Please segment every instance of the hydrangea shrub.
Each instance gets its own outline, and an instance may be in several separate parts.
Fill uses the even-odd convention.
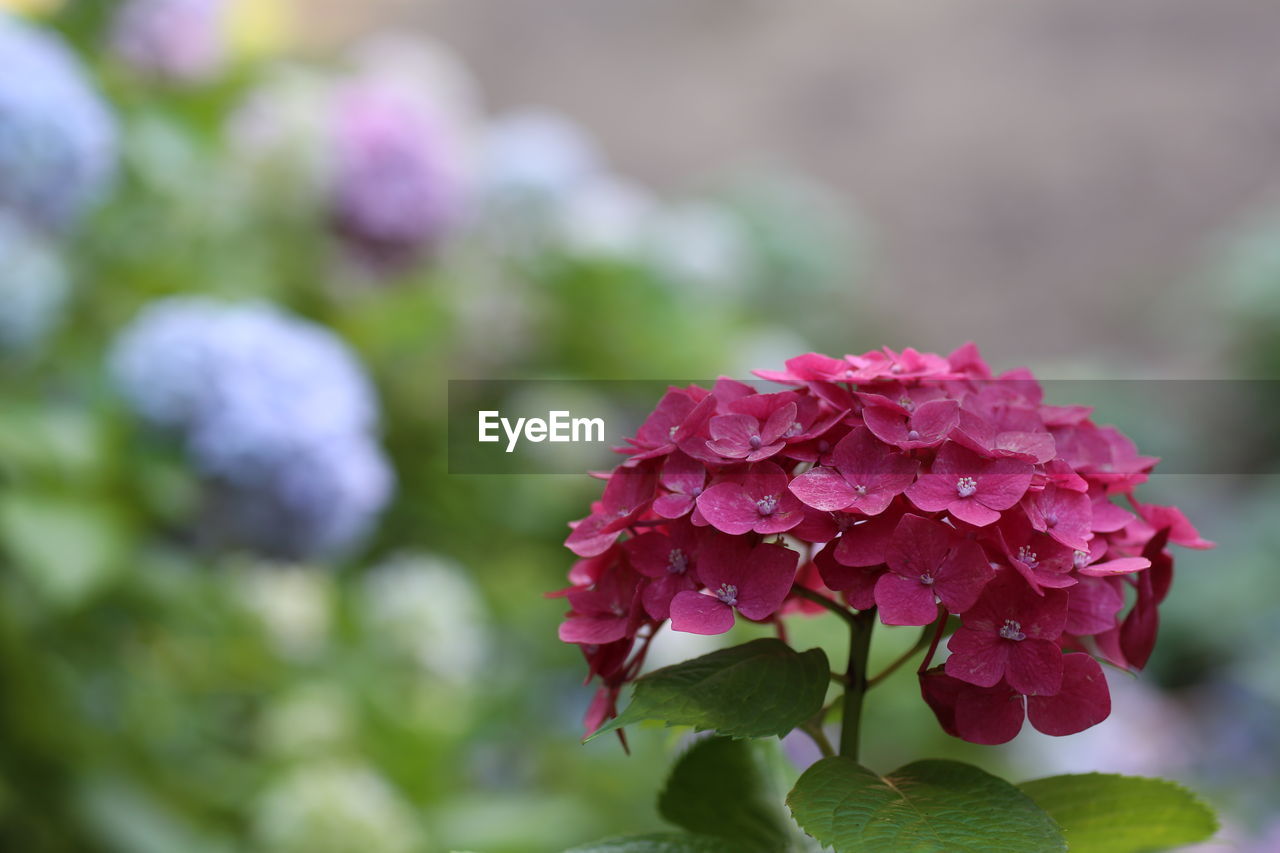
[[[584,720],[588,736],[650,718],[739,738],[808,731],[826,757],[803,774],[787,801],[805,832],[838,850],[1063,850],[1077,818],[1041,808],[1008,783],[957,762],[918,762],[883,778],[857,764],[861,705],[868,689],[923,651],[918,673],[922,697],[946,732],[977,744],[1000,744],[1016,736],[1026,721],[1046,735],[1069,735],[1104,721],[1111,711],[1110,695],[1099,661],[1133,672],[1145,666],[1156,642],[1159,606],[1170,590],[1174,561],[1167,547],[1211,548],[1178,508],[1143,503],[1134,493],[1157,464],[1116,428],[1095,423],[1088,406],[1050,404],[1029,370],[994,374],[971,343],[948,355],[886,349],[838,358],[811,353],[756,375],[785,387],[772,393],[723,377],[711,387],[671,387],[632,438],[589,515],[573,524],[566,545],[576,556],[559,638],[580,647],[597,690]],[[739,619],[776,626],[779,640],[764,639],[640,676],[649,644],[660,628],[699,634],[725,634]],[[847,672],[836,676],[821,649],[799,653],[785,644],[785,615],[837,614],[851,629]],[[917,646],[879,675],[865,671],[872,632],[875,623],[923,627]],[[914,804],[918,821],[902,816],[908,781],[936,794]],[[828,740],[822,724],[840,710],[839,748]],[[1071,783],[1045,780],[1035,789],[1046,802]],[[843,697],[824,706],[829,679],[843,687]],[[620,691],[635,682],[633,701],[619,716]],[[1209,815],[1187,837],[1212,833]],[[956,816],[971,805],[982,826]],[[1172,802],[1188,796],[1177,788],[1160,789]],[[1190,799],[1188,813],[1208,814]]]
[[[68,229],[104,195],[115,173],[118,143],[116,123],[107,105],[91,82],[81,62],[55,34],[20,21],[0,10],[0,207],[36,229],[59,233]]]
[[[367,533],[391,495],[394,477],[376,436],[379,414],[375,393],[358,360],[333,332],[264,303],[231,303],[205,297],[179,296],[152,303],[124,331],[112,350],[111,369],[117,388],[145,423],[180,437],[193,465],[209,486],[211,500],[207,521],[216,538],[272,556],[295,559],[329,555],[349,549]]]

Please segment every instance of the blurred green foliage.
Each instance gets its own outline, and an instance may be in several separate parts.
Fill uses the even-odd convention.
[[[753,362],[774,338],[843,353],[890,342],[872,318],[858,311],[852,263],[866,256],[846,221],[806,191],[740,177],[711,195],[743,216],[757,254],[726,290],[680,278],[642,255],[600,257],[553,248],[503,254],[484,238],[466,234],[417,266],[377,280],[345,263],[322,210],[262,184],[227,147],[226,119],[267,69],[246,61],[204,87],[168,86],[130,75],[100,49],[110,4],[72,2],[53,21],[90,64],[121,118],[125,154],[116,191],[68,247],[77,293],[59,329],[40,349],[0,361],[0,849],[18,851],[449,851],[521,853],[562,849],[598,836],[660,830],[653,800],[680,735],[641,727],[632,732],[630,758],[609,738],[577,746],[587,698],[579,652],[554,637],[562,605],[543,594],[563,585],[570,556],[560,547],[567,520],[583,516],[599,485],[588,478],[448,475],[445,454],[445,382],[449,377],[710,378]],[[384,442],[397,471],[398,491],[371,542],[338,564],[294,567],[207,549],[193,530],[202,488],[177,445],[137,424],[110,389],[103,361],[114,336],[146,303],[176,292],[271,300],[336,330],[360,355],[382,395]],[[433,670],[391,633],[370,601],[368,577],[402,555],[452,560],[481,600],[484,618],[458,640],[486,645],[480,663],[462,676]],[[925,755],[963,758],[1015,777],[1028,776],[1011,750],[982,750],[941,734],[906,669],[888,680],[867,707],[867,763],[885,769]],[[1179,658],[1156,658],[1169,674],[1199,653],[1233,659],[1232,610],[1206,626],[1190,606],[1172,619]],[[800,647],[842,648],[841,625],[798,619],[790,638]],[[877,668],[913,644],[915,633],[882,629],[872,656]],[[1263,585],[1274,575],[1256,550],[1238,547]],[[1275,607],[1270,593],[1243,604],[1260,623]],[[1214,586],[1210,557],[1195,555],[1200,589]],[[1280,505],[1271,492],[1257,506]]]

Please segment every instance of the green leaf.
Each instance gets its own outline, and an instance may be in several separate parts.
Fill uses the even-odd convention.
[[[667,820],[686,830],[737,842],[740,849],[771,853],[786,848],[789,833],[789,823],[778,807],[778,802],[749,742],[719,737],[709,737],[697,741],[677,762],[658,801],[659,812]]]
[[[1062,829],[1072,853],[1140,853],[1184,846],[1208,839],[1217,831],[1218,823],[1213,811],[1189,791],[1170,781],[1110,774],[1091,773],[1057,776],[1024,783],[1018,787],[1053,817]]]
[[[120,569],[127,546],[125,532],[117,517],[105,508],[95,503],[15,493],[0,499],[0,538],[7,553],[47,599],[63,607],[72,607],[81,603],[110,581]]]
[[[778,639],[764,638],[651,672],[636,681],[631,703],[621,715],[597,731],[592,737],[643,720],[662,720],[667,726],[689,725],[698,730],[714,729],[721,735],[742,738],[783,736],[820,711],[829,685],[830,669],[825,653],[817,647],[800,654]]]
[[[564,853],[742,853],[741,849],[731,842],[712,837],[673,833],[656,833],[653,834],[612,838],[572,848]]]
[[[1062,835],[1050,816],[1016,787],[976,767],[955,761],[929,760],[911,763],[884,778],[844,756],[822,759],[803,773],[787,799],[796,820],[806,832],[838,853],[1055,853],[1068,850]]]

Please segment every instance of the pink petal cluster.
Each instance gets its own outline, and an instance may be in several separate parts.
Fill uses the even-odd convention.
[[[995,376],[971,343],[948,355],[885,349],[839,359],[813,353],[789,360],[783,370],[756,373],[787,388],[771,394],[723,377],[711,387],[670,388],[625,449],[591,515],[573,524],[566,546],[578,556],[564,594],[572,607],[559,636],[580,646],[600,687],[584,722],[591,732],[615,714],[618,693],[640,670],[651,637],[667,620],[676,631],[720,635],[739,618],[779,625],[782,614],[820,610],[796,592],[817,593],[859,610],[875,608],[886,625],[937,626],[939,639],[951,614],[959,619],[944,665],[921,669],[921,693],[948,733],[976,743],[997,744],[1015,737],[1027,718],[1041,732],[1061,736],[1095,725],[1110,713],[1109,693],[1098,660],[1134,670],[1146,665],[1158,628],[1158,606],[1168,592],[1174,564],[1166,546],[1211,547],[1177,508],[1143,504],[1132,495],[1159,460],[1139,455],[1133,443],[1113,427],[1096,425],[1088,407],[1045,404],[1041,387],[1026,369]]]
[[[334,110],[332,217],[334,226],[355,256],[377,271],[395,271],[407,267],[423,252],[434,248],[464,216],[467,200],[465,167],[443,110],[437,110],[431,101],[370,75],[353,81],[338,93]]]

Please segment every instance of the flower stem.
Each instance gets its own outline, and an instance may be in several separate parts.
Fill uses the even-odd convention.
[[[814,741],[823,757],[831,757],[836,754],[833,747],[822,728],[820,720],[816,720],[801,726],[801,729]]]
[[[869,679],[867,685],[869,689],[881,683],[919,652],[930,646],[931,639],[935,637],[938,626],[938,620],[924,627],[919,638],[913,646],[896,659],[877,675]],[[939,620],[946,621],[946,611],[940,611]],[[937,643],[936,639],[932,642]]]
[[[851,625],[854,623],[855,617],[852,611],[837,602],[803,586],[796,584],[791,589],[790,594],[810,601],[835,613]]]
[[[859,749],[859,740],[862,705],[868,682],[866,668],[872,633],[874,628],[876,612],[875,607],[850,615],[849,623],[851,628],[849,661],[846,673],[847,682],[842,702],[842,716],[839,754],[857,760]]]
[[[940,612],[929,648],[918,670],[919,673],[924,673],[928,668],[938,647],[941,640],[947,624],[947,612]]]

